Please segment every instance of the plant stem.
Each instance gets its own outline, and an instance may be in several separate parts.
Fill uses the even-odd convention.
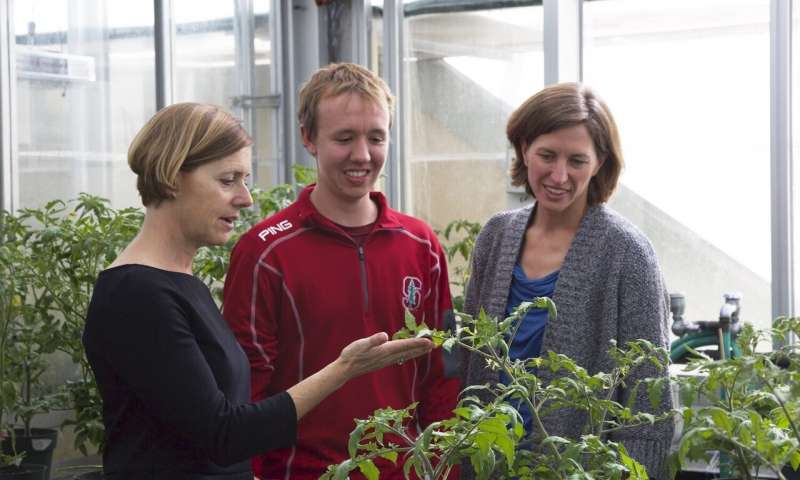
[[[444,458],[448,458],[452,452],[457,452],[460,447],[469,436],[479,425],[480,421],[474,423],[464,436],[457,443],[450,447],[444,455]],[[446,465],[446,462],[440,462],[436,469],[434,471],[434,478],[438,478],[437,476],[441,473],[440,468],[442,465]],[[485,413],[481,418],[481,420],[487,417]],[[452,468],[448,466],[448,471]]]
[[[526,397],[524,400],[528,405],[531,411],[531,416],[535,423],[537,428],[543,437],[541,438],[547,438],[549,435],[544,426],[538,413],[530,399]],[[457,344],[462,347],[472,352],[478,353],[486,358],[496,361],[497,357],[486,353],[472,346],[466,344],[459,339],[457,339]],[[561,458],[560,453],[555,445],[551,444],[549,445],[554,454],[560,462]],[[504,371],[510,378],[514,378],[510,371],[504,363],[499,364]],[[494,352],[490,345],[490,349]]]
[[[772,384],[767,378],[761,378],[770,390],[775,397],[784,413],[785,416],[791,426],[794,433],[796,439],[800,442],[800,432],[785,404],[778,394],[775,387]]]
[[[415,441],[408,436],[405,432],[394,427],[390,425],[387,425],[387,429],[392,433],[400,437],[409,445],[415,445]],[[420,457],[424,462],[423,468],[426,468],[426,473],[430,474],[435,470],[430,462],[430,461],[425,455],[421,455],[412,448],[408,450],[414,452],[413,455]]]
[[[758,452],[751,449],[734,438],[732,437],[724,437],[723,440],[729,441],[736,447],[740,454],[744,455],[745,451],[750,454],[754,456],[761,464],[767,466],[771,471],[777,475],[779,479],[785,480],[785,478],[780,471],[780,468],[776,469],[771,463]],[[747,475],[750,475],[748,467],[743,469],[747,471]]]

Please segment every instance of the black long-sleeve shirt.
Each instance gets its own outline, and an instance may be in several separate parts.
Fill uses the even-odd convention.
[[[124,265],[101,272],[96,284],[87,317],[83,341],[103,399],[103,413],[106,435],[104,470],[107,478],[196,479],[252,479],[249,457],[270,449],[288,447],[294,442],[296,434],[296,412],[292,399],[284,392],[255,403],[250,403],[250,368],[247,358],[223,319],[206,286],[194,276],[140,265]]]

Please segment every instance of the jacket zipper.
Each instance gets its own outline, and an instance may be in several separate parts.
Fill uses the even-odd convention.
[[[367,280],[367,273],[366,268],[365,255],[363,245],[359,245],[358,248],[359,261],[360,265],[361,278],[363,287],[364,299],[364,311],[366,314],[369,304],[369,296]]]

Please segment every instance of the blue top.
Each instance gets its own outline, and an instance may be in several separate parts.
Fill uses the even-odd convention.
[[[533,308],[528,311],[523,319],[509,348],[509,355],[512,360],[532,358],[540,356],[543,337],[548,314],[546,309]],[[552,298],[559,275],[559,270],[538,279],[528,279],[518,259],[514,269],[505,313],[508,317],[522,302],[529,301],[537,297],[547,297]],[[532,417],[526,405],[522,404],[517,406],[523,418],[526,432],[530,433],[532,429]],[[508,383],[508,378],[501,372],[500,380],[504,383]]]

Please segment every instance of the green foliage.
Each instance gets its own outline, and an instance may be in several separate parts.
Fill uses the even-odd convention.
[[[44,383],[43,375],[48,368],[48,357],[56,351],[65,352],[79,366],[81,382],[94,382],[83,355],[80,339],[86,310],[96,275],[109,258],[113,259],[120,244],[124,245],[138,229],[142,215],[132,209],[118,212],[109,208],[105,200],[87,195],[70,202],[54,201],[39,209],[23,209],[15,215],[5,211],[1,213],[2,259],[0,263],[0,273],[4,280],[0,289],[2,324],[0,343],[0,358],[2,430],[8,435],[20,424],[29,435],[32,417],[68,405],[81,406],[68,401],[67,391]]]
[[[0,210],[0,284],[0,440],[9,437],[13,437],[13,428],[16,415],[16,407],[22,380],[13,367],[19,356],[15,336],[27,313],[26,299],[28,292],[28,274],[22,268],[28,256],[25,247],[25,229],[19,220],[4,210]],[[0,452],[0,465],[19,464],[22,459],[21,455],[5,455]]]
[[[783,480],[782,467],[789,464],[796,471],[800,466],[800,350],[800,345],[785,343],[789,335],[800,336],[800,318],[780,318],[771,330],[757,331],[747,324],[737,340],[743,353],[742,357],[714,360],[701,354],[686,369],[694,375],[679,378],[683,405],[681,412],[684,424],[682,439],[675,460],[682,465],[688,460],[708,459],[710,450],[718,450],[726,456],[738,478],[748,479],[755,478],[760,470],[768,470]],[[755,346],[766,341],[782,344],[772,352],[758,352]],[[704,398],[710,404],[696,405],[696,400]]]
[[[88,444],[102,446],[103,432],[97,387],[83,349],[81,338],[91,295],[98,273],[110,263],[139,230],[143,216],[140,210],[132,208],[118,210],[111,208],[107,200],[82,193],[77,199],[69,201],[55,200],[38,209],[23,209],[18,216],[19,220],[29,227],[27,246],[30,256],[27,266],[32,271],[34,299],[30,304],[36,315],[26,321],[26,326],[39,332],[21,343],[29,347],[37,343],[43,347],[39,354],[61,351],[77,365],[77,379],[68,383],[67,388],[52,398],[65,399],[76,412],[76,420],[65,423],[74,427],[76,435],[76,447],[86,454]],[[37,364],[45,369],[46,363],[40,354]]]
[[[447,256],[448,264],[451,268],[452,273],[451,278],[453,306],[456,311],[463,311],[464,294],[470,275],[470,263],[472,251],[482,224],[463,219],[459,219],[450,222],[441,233],[444,237],[443,248]]]
[[[631,397],[641,388],[645,388],[653,405],[658,405],[668,385],[665,377],[643,380],[634,385],[627,384],[633,372],[648,361],[663,370],[669,359],[667,351],[641,339],[620,348],[612,342],[609,353],[615,368],[607,373],[590,374],[566,356],[550,353],[538,358],[514,360],[509,358],[509,346],[525,313],[532,308],[547,309],[552,321],[558,312],[549,298],[537,298],[530,302],[524,303],[509,317],[499,322],[481,311],[476,318],[459,313],[462,327],[455,333],[433,330],[423,323],[418,325],[407,315],[405,328],[395,334],[394,338],[428,337],[447,350],[458,346],[484,358],[487,368],[502,371],[509,380],[506,384],[472,386],[464,390],[452,418],[432,424],[414,438],[408,429],[415,405],[400,410],[388,409],[378,410],[367,420],[357,420],[349,442],[351,458],[340,464],[329,467],[323,479],[345,479],[355,469],[370,472],[367,478],[379,478],[372,466],[377,458],[385,458],[395,462],[402,459],[407,478],[412,470],[420,479],[445,479],[453,466],[469,461],[479,479],[497,478],[544,479],[647,479],[645,469],[628,455],[623,445],[607,440],[607,434],[618,430],[652,424],[670,418],[671,411],[659,416],[631,410],[630,406],[616,402],[614,392],[624,384],[632,390]],[[586,413],[588,420],[582,436],[577,439],[568,439],[548,434],[541,420],[547,412],[565,407]],[[523,404],[531,411],[534,429],[529,435],[524,430],[518,406]],[[534,372],[545,369],[555,372],[555,380],[545,385]]]

